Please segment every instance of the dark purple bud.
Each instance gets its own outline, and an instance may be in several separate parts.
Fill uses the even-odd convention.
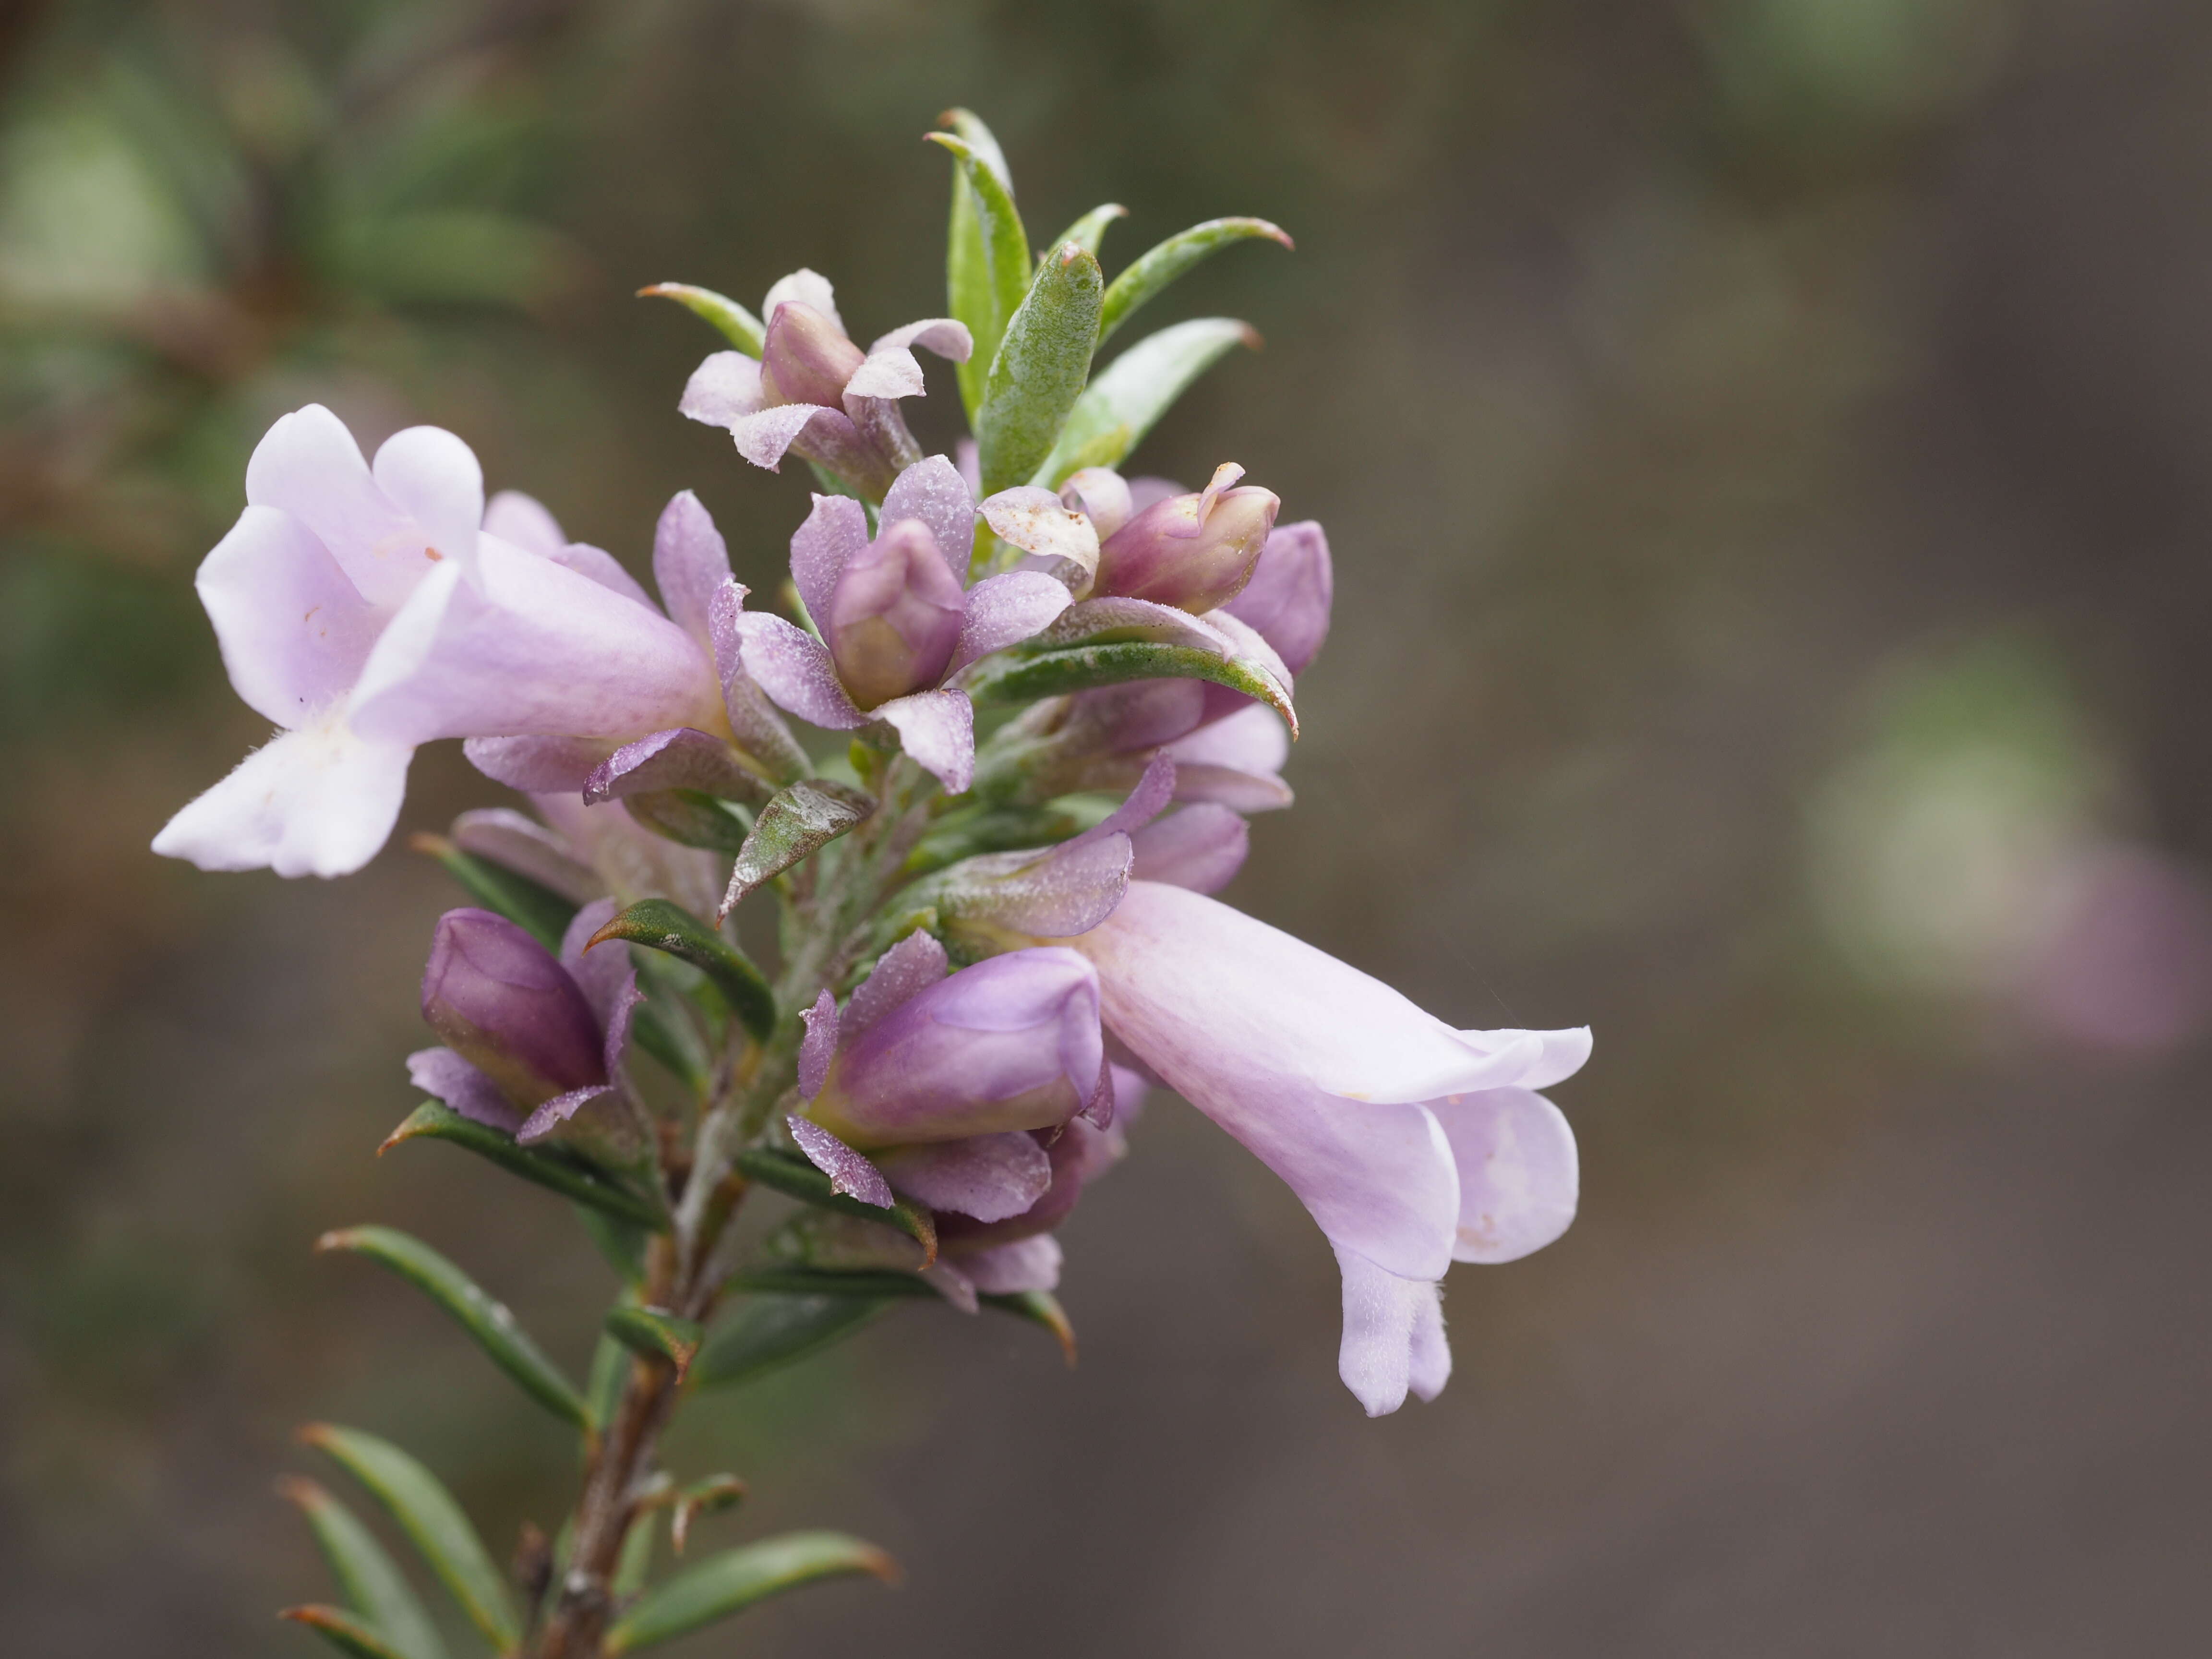
[[[1141,510],[1102,544],[1092,596],[1142,599],[1201,615],[1237,596],[1250,579],[1280,505],[1274,493],[1257,487],[1232,487],[1243,468],[1224,463],[1204,492],[1173,495]]]
[[[1061,1126],[1084,1107],[1096,1086],[1103,1057],[1097,976],[1083,957],[1062,946],[1013,951],[957,972],[897,1006],[840,1051],[808,1115],[850,1145],[867,1148]]]
[[[846,691],[863,710],[939,683],[949,665],[959,636],[965,605],[964,592],[945,560],[929,528],[919,520],[908,519],[889,525],[869,547],[850,557],[839,575],[823,617],[817,618]]]
[[[765,332],[761,362],[761,390],[767,406],[806,403],[841,410],[843,389],[865,360],[866,355],[827,316],[804,303],[787,301],[779,306]]]
[[[553,956],[520,927],[484,910],[464,908],[449,911],[438,921],[422,985],[422,1015],[447,1045],[488,1075],[514,1105],[526,1111],[556,1096],[606,1082],[603,1031],[579,987]]]

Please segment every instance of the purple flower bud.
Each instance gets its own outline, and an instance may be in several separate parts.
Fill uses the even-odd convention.
[[[1097,975],[1082,956],[1062,946],[1015,951],[965,969],[912,997],[881,1018],[839,1053],[808,1115],[848,1143],[864,1148],[1058,1127],[1080,1110],[1097,1087],[1103,1059]]]
[[[856,707],[866,710],[941,680],[959,638],[966,601],[963,590],[946,563],[928,526],[918,519],[906,519],[888,526],[872,543],[848,560],[834,586],[823,615],[817,618],[843,685]]]
[[[1172,495],[1140,511],[1102,544],[1092,596],[1140,598],[1202,615],[1234,598],[1249,580],[1281,503],[1273,492],[1256,487],[1231,488],[1243,469],[1224,463],[1204,492]]]
[[[832,319],[808,305],[787,301],[777,307],[764,334],[760,371],[761,389],[766,406],[808,404],[841,410],[843,389],[866,357]]]
[[[556,959],[521,927],[485,910],[463,908],[445,913],[437,925],[422,985],[422,1016],[448,1046],[489,1077],[514,1105],[526,1111],[560,1094],[606,1082],[603,1032],[580,989]]]

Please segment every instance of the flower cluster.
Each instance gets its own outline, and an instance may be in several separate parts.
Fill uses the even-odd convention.
[[[408,1062],[430,1101],[393,1138],[454,1140],[580,1201],[612,1234],[632,1287],[607,1327],[635,1369],[586,1410],[593,1456],[563,1576],[544,1590],[543,1652],[627,1645],[614,1557],[650,1503],[652,1433],[680,1382],[738,1376],[815,1347],[904,1295],[1021,1313],[1066,1335],[1055,1231],[1126,1146],[1149,1087],[1172,1089],[1286,1182],[1333,1247],[1344,1284],[1340,1376],[1370,1415],[1438,1393],[1450,1371],[1439,1290],[1452,1261],[1510,1261],[1559,1237],[1577,1204],[1575,1139],[1542,1093],[1587,1058],[1587,1031],[1457,1030],[1370,976],[1212,898],[1244,860],[1249,815],[1285,806],[1296,681],[1324,643],[1334,591],[1328,538],[1227,462],[1197,491],[1119,468],[1179,391],[1245,332],[1224,319],[1176,325],[1092,370],[1103,340],[1181,270],[1235,240],[1284,236],[1261,220],[1216,220],[1170,240],[1105,283],[1097,248],[1117,209],[1096,211],[1033,258],[988,133],[957,115],[950,316],[854,343],[827,279],[801,270],[771,288],[759,315],[708,289],[663,285],[729,341],[691,376],[681,412],[729,431],[743,459],[772,471],[798,456],[822,486],[792,537],[782,605],[753,605],[709,516],[689,491],[669,502],[651,538],[653,593],[527,496],[485,494],[474,455],[451,433],[413,428],[365,458],[337,417],[313,405],[277,421],[247,465],[245,509],[197,579],[234,688],[282,732],[171,821],[154,848],[208,868],[333,876],[361,868],[391,836],[414,747],[444,738],[536,808],[477,811],[424,839],[476,900],[437,922],[421,994],[439,1043]],[[927,390],[917,345],[953,362],[976,437],[951,456],[921,453],[900,406]],[[741,950],[732,912],[758,894],[777,911],[781,951],[772,975]],[[732,1225],[750,1192],[798,1200],[764,1235]]]

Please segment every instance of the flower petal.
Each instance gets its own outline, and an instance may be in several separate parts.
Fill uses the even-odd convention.
[[[366,736],[419,743],[442,737],[538,735],[629,736],[681,725],[717,725],[721,713],[720,685],[702,648],[667,620],[560,566],[487,538],[482,544],[482,582],[463,581],[459,568],[439,572],[419,586],[377,642],[356,693],[353,723]]]
[[[1340,1356],[1340,1376],[1371,1418],[1391,1413],[1401,1407],[1409,1387],[1414,1334],[1425,1292],[1433,1297],[1433,1282],[1403,1278],[1388,1272],[1357,1252],[1340,1247],[1335,1251],[1342,1274],[1343,1327]]]
[[[1112,468],[1085,467],[1070,475],[1060,486],[1062,499],[1071,496],[1079,502],[1094,528],[1094,539],[1101,541],[1111,536],[1133,516],[1133,496],[1128,482]]]
[[[679,403],[679,413],[702,423],[732,428],[743,418],[760,411],[763,405],[759,361],[733,349],[709,355],[690,375]]]
[[[800,303],[824,315],[841,333],[848,333],[836,307],[833,286],[830,280],[810,269],[803,267],[777,280],[767,291],[760,313],[763,323],[771,322],[777,308],[787,301]]]
[[[688,489],[672,497],[656,524],[653,559],[654,578],[668,617],[704,646],[712,648],[711,614],[714,594],[732,578],[726,544],[705,507]]]
[[[708,610],[708,638],[722,692],[724,709],[737,744],[783,781],[794,781],[808,775],[811,765],[766,695],[745,669],[739,623],[748,590],[732,578],[720,584],[710,597]]]
[[[937,777],[948,794],[959,794],[967,790],[974,778],[973,709],[967,695],[958,690],[939,690],[916,693],[883,703],[872,710],[872,717],[887,722],[899,733],[902,747],[920,765]]]
[[[897,327],[874,341],[870,349],[871,355],[890,349],[920,346],[952,362],[967,362],[973,353],[973,338],[968,325],[953,319],[937,318],[921,320]]]
[[[884,497],[878,521],[885,527],[908,518],[925,523],[957,586],[966,587],[969,556],[972,550],[976,506],[968,485],[951,462],[941,454],[929,457],[901,471]]]
[[[1578,1193],[1578,1158],[1576,1140],[1565,1118],[1545,1097],[1525,1088],[1504,1088],[1453,1097],[1429,1103],[1451,1145],[1460,1176],[1461,1206],[1453,1254],[1455,1260],[1493,1264],[1517,1260],[1553,1242],[1568,1229],[1576,1213]]]
[[[351,690],[387,615],[364,599],[319,539],[301,521],[275,507],[248,506],[230,531],[201,563],[194,586],[213,623],[232,684],[249,707],[279,725],[293,728],[308,723],[316,712]]]
[[[1132,879],[1166,883],[1203,894],[1215,893],[1237,874],[1249,851],[1249,827],[1243,817],[1225,805],[1205,803],[1191,805],[1132,833],[1133,853]]]
[[[744,671],[777,705],[820,727],[846,731],[864,725],[868,718],[854,708],[838,680],[828,649],[812,635],[779,617],[762,613],[744,613],[734,619]]]
[[[629,988],[635,983],[634,966],[628,947],[611,941],[594,950],[590,940],[618,913],[618,901],[603,895],[581,906],[564,932],[558,955],[560,963],[575,982],[603,1027],[611,1023]]]
[[[1274,649],[1291,674],[1304,673],[1327,638],[1333,599],[1333,573],[1327,538],[1318,522],[1308,520],[1273,527],[1248,584],[1224,607],[1260,633]]]
[[[793,580],[809,617],[817,629],[825,627],[830,597],[848,562],[866,550],[870,541],[866,514],[860,503],[846,496],[815,495],[809,515],[792,538],[790,565]]]
[[[878,1155],[878,1163],[894,1188],[934,1210],[951,1211],[988,1223],[1006,1220],[1031,1208],[1052,1184],[1052,1159],[1030,1133],[1003,1132],[895,1148]]]
[[[154,840],[151,849],[160,855],[186,859],[204,871],[233,871],[269,867],[283,877],[346,875],[365,866],[384,844],[398,814],[413,745],[365,739],[350,729],[337,712],[312,726],[282,734],[247,757],[234,770],[177,813]]]
[[[800,1014],[805,1030],[798,1060],[798,1084],[802,1098],[811,1099],[819,1093],[826,1073],[839,1046],[840,1019],[834,995],[827,988],[820,993],[814,1005]]]
[[[455,434],[434,426],[416,426],[392,434],[379,449],[371,467],[373,477],[385,495],[419,525],[437,553],[469,567],[474,562],[478,532],[485,512],[481,466],[471,448]]]
[[[511,489],[499,491],[487,502],[481,529],[528,551],[548,556],[555,556],[568,544],[568,539],[554,514],[537,499],[523,492]]]
[[[787,1116],[786,1121],[795,1144],[812,1164],[831,1178],[832,1191],[888,1211],[896,1202],[896,1195],[883,1173],[867,1158],[817,1124],[799,1116]]]
[[[1050,1234],[1042,1234],[960,1258],[959,1266],[977,1291],[988,1296],[1053,1290],[1058,1286],[1063,1259],[1062,1249]]]
[[[814,404],[796,404],[779,405],[738,417],[728,425],[738,452],[748,462],[775,472],[787,451],[817,423],[823,429],[818,435],[824,447],[845,440],[851,428],[850,418],[841,411]]]
[[[1036,556],[1066,561],[1081,571],[1083,586],[1097,570],[1100,536],[1090,517],[1066,506],[1057,493],[1039,487],[1024,485],[1000,491],[981,504],[981,513],[995,534],[1009,544]]]
[[[989,653],[1030,638],[1052,623],[1069,605],[1068,587],[1055,578],[1041,571],[1015,571],[986,579],[968,592],[962,627],[948,672],[954,674]]]
[[[616,745],[611,740],[562,735],[474,737],[465,741],[463,752],[471,763],[489,778],[528,794],[580,793]]]
[[[620,746],[593,771],[582,793],[587,804],[659,790],[685,789],[734,799],[764,803],[771,787],[741,764],[736,753],[724,739],[692,727],[676,727],[650,734]]]
[[[465,1118],[513,1134],[520,1125],[523,1115],[510,1104],[490,1078],[450,1048],[440,1046],[413,1053],[406,1059],[410,1080],[416,1087],[435,1097]]]
[[[1593,1041],[1590,1027],[1540,1031],[1510,1029],[1461,1031],[1462,1039],[1483,1052],[1491,1053],[1518,1047],[1532,1037],[1540,1045],[1541,1054],[1520,1074],[1510,1081],[1522,1089],[1541,1089],[1560,1082],[1581,1070],[1592,1052]]]
[[[246,493],[249,504],[280,508],[304,524],[323,544],[365,599],[379,605],[396,605],[436,565],[422,529],[379,487],[351,434],[334,414],[322,405],[312,404],[278,419],[256,447],[246,468]]]
[[[1452,1364],[1441,1304],[1442,1285],[1431,1283],[1423,1287],[1426,1293],[1417,1297],[1410,1347],[1408,1379],[1412,1391],[1425,1401],[1432,1401],[1441,1394],[1451,1374]]]
[[[611,554],[588,544],[569,543],[545,556],[551,562],[584,576],[605,588],[656,614],[659,611],[647,591]]]
[[[883,1017],[914,996],[947,977],[950,963],[943,945],[928,933],[916,930],[884,952],[867,978],[854,992],[844,1016],[844,1032],[848,1040],[855,1039]]]
[[[490,808],[463,812],[453,823],[450,838],[463,850],[508,868],[582,906],[605,896],[605,883],[557,835],[543,824],[511,808]]]

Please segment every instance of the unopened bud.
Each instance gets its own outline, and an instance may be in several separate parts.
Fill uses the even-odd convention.
[[[819,624],[846,691],[863,710],[938,683],[949,664],[959,636],[966,598],[926,524],[909,518],[890,525],[866,549],[851,557],[837,580]]]
[[[804,303],[787,301],[778,307],[766,331],[762,353],[761,388],[768,404],[811,404],[839,409],[844,387],[865,360],[866,354],[828,317]]]
[[[1141,511],[1103,544],[1093,596],[1139,598],[1202,615],[1235,597],[1249,580],[1280,505],[1274,493],[1258,487],[1231,488],[1243,469],[1224,463],[1205,491],[1171,496]]]
[[[422,985],[422,1015],[447,1045],[492,1079],[514,1105],[526,1111],[560,1094],[606,1082],[602,1030],[578,986],[562,964],[523,928],[486,910],[463,908],[445,913],[437,925]]]

